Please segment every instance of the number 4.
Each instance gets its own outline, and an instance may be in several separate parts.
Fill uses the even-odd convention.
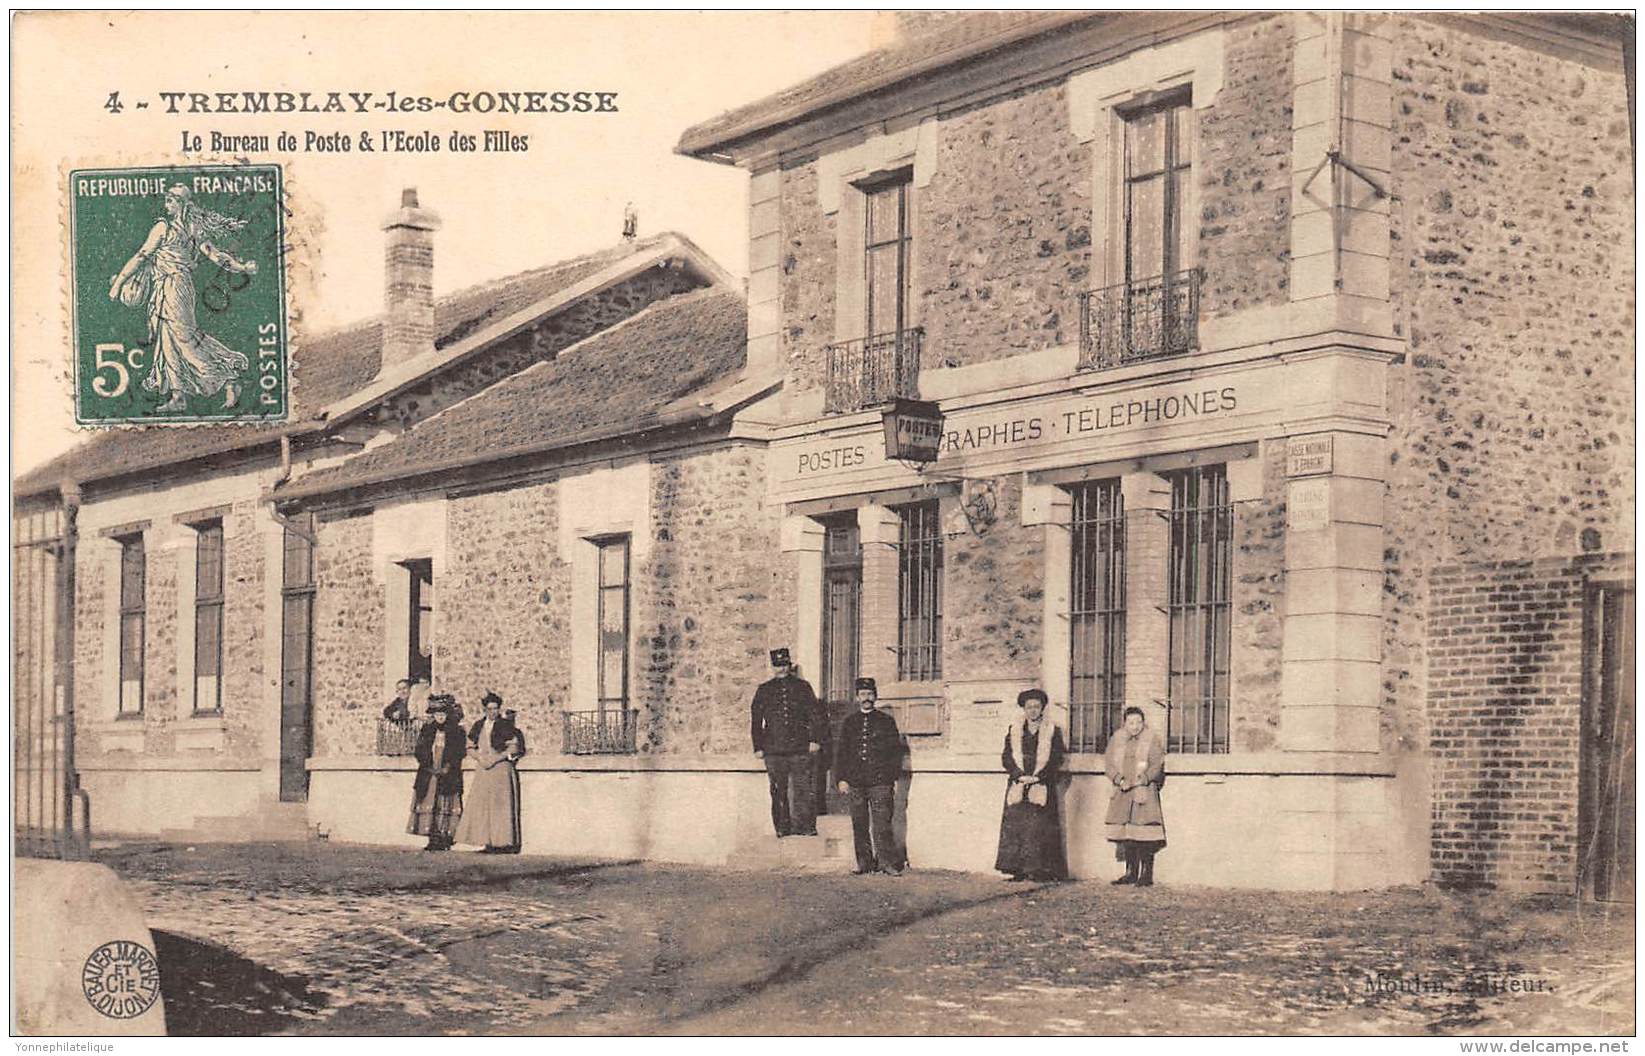
[[[119,91],[111,92],[104,106],[109,112],[117,114],[122,111],[124,107],[119,98]]]

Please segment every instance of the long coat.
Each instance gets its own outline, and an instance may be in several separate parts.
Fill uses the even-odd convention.
[[[461,794],[463,790],[462,762],[466,755],[466,740],[461,725],[453,720],[442,725],[430,722],[420,730],[414,753],[420,766],[414,785],[415,801],[421,801],[427,791],[430,780],[436,778],[436,770],[444,767],[444,772],[438,774],[437,793],[443,795]],[[442,758],[437,762],[433,757],[433,746],[438,731],[443,728],[446,734]]]
[[[1145,727],[1135,738],[1122,728],[1113,734],[1105,754],[1105,773],[1115,787],[1105,818],[1108,839],[1114,841],[1165,842],[1165,834],[1159,790],[1164,778],[1164,751],[1160,740]],[[1130,784],[1129,788],[1120,788],[1122,781]]]
[[[754,749],[771,754],[802,754],[807,752],[810,743],[824,745],[829,741],[827,717],[810,684],[803,679],[791,674],[771,679],[759,686],[752,703],[750,734]]]
[[[1043,880],[1067,879],[1068,871],[1062,833],[1061,802],[1058,786],[1065,754],[1061,731],[1050,721],[1043,722],[1037,732],[1030,732],[1020,720],[1006,732],[1001,756],[1002,766],[1009,776],[1002,815],[995,869],[1009,874]],[[1020,801],[1012,803],[1012,790],[1026,773],[1037,776],[1048,797],[1043,807],[1030,802],[1024,786]]]

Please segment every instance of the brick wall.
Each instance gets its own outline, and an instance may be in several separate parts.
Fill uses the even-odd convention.
[[[449,548],[439,591],[436,673],[441,689],[456,693],[461,701],[477,701],[488,688],[496,691],[513,710],[533,750],[558,751],[560,736],[559,711],[567,707],[570,694],[571,650],[570,604],[571,568],[558,552],[559,497],[557,484],[547,483],[451,499],[447,505],[448,538],[457,543]]]
[[[763,506],[765,451],[745,444],[659,460],[652,476],[652,551],[636,570],[633,602],[634,698],[641,713],[641,751],[685,753],[747,751],[748,708],[754,688],[770,675],[766,649],[775,643],[771,589],[779,559],[775,545],[779,533],[775,511]]]
[[[369,515],[318,521],[315,561],[313,723],[313,755],[317,757],[368,754],[374,749],[376,720],[380,717],[385,626],[385,589],[372,570],[373,521]]]
[[[1393,18],[1393,170],[1391,295],[1396,329],[1408,339],[1408,362],[1389,372],[1392,415],[1386,533],[1384,729],[1388,743],[1418,750],[1428,742],[1423,714],[1428,571],[1443,564],[1575,554],[1587,527],[1600,531],[1604,546],[1623,545],[1631,526],[1633,310],[1632,161],[1622,71],[1421,18]]]
[[[1447,565],[1433,574],[1427,646],[1428,665],[1427,700],[1432,728],[1432,871],[1439,882],[1572,892],[1577,880],[1577,825],[1583,667],[1583,603],[1586,578],[1605,563],[1583,557]]]

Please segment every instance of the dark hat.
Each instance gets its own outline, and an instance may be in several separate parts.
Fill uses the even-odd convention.
[[[493,691],[489,690],[482,696],[481,702],[482,708],[494,702],[500,706],[504,703],[503,699]]]
[[[859,691],[864,689],[878,693],[875,679],[871,677],[858,677],[855,682],[855,689]]]
[[[1036,699],[1043,705],[1048,705],[1049,701],[1048,695],[1042,689],[1036,688],[1030,688],[1019,693],[1017,699],[1017,707],[1024,707],[1029,700]]]
[[[770,651],[770,662],[772,666],[792,665],[792,662],[789,649],[785,647],[774,649]]]
[[[455,705],[455,698],[449,694],[433,694],[428,697],[426,711],[430,713],[449,712]]]

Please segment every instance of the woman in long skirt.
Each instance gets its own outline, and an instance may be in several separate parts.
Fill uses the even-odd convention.
[[[521,842],[519,779],[515,764],[525,751],[524,738],[514,724],[512,714],[502,714],[503,698],[488,691],[482,701],[486,714],[471,727],[468,738],[470,747],[476,754],[476,767],[467,797],[466,808],[456,832],[456,843],[472,846],[483,846],[485,853],[519,853]]]
[[[1057,783],[1065,753],[1061,733],[1053,723],[1043,721],[1048,698],[1041,689],[1028,689],[1019,694],[1017,703],[1023,714],[1007,729],[1001,761],[1009,776],[1001,824],[1000,838],[995,868],[1007,874],[1009,880],[1061,881],[1069,876],[1064,848]]]
[[[1107,839],[1115,843],[1126,864],[1126,873],[1112,883],[1123,885],[1152,886],[1154,856],[1166,843],[1159,789],[1164,782],[1164,751],[1159,739],[1146,729],[1145,715],[1139,707],[1125,709],[1122,727],[1112,734],[1105,756],[1105,773],[1115,788],[1109,802],[1106,818]]]
[[[430,696],[427,711],[429,719],[419,733],[414,753],[419,763],[407,833],[428,836],[427,851],[445,851],[452,845],[454,832],[463,811],[463,783],[462,762],[466,753],[463,732],[453,710],[454,699],[446,694]]]

